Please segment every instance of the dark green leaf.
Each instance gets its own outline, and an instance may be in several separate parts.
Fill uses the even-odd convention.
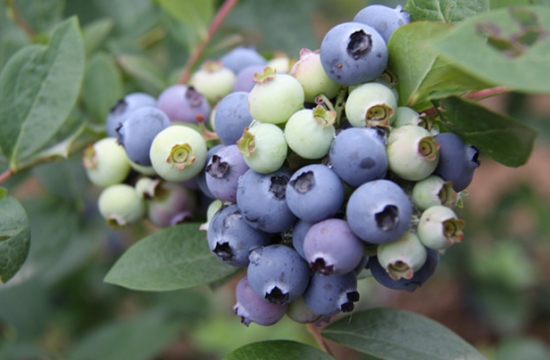
[[[270,341],[257,342],[247,345],[235,350],[225,357],[224,360],[255,360],[259,359],[266,360],[278,360],[282,359],[289,360],[312,360],[316,359],[321,360],[331,360],[335,359],[321,350],[305,344],[293,341],[285,340],[274,340]]]
[[[389,308],[379,308],[354,313],[337,320],[322,330],[321,334],[328,339],[381,359],[396,360],[414,360],[485,359],[477,350],[449,329],[438,323],[421,315],[407,311]]]
[[[492,111],[472,101],[456,97],[448,98],[434,101],[441,117],[442,122],[446,128],[462,137],[464,141],[477,147],[481,153],[504,165],[514,167],[523,165],[530,156],[537,133],[531,128],[509,117]]]
[[[489,10],[489,0],[408,0],[404,10],[410,13],[411,17],[411,21],[419,21],[423,20],[434,21],[442,21],[450,23],[455,23],[479,13],[481,13]]]
[[[182,27],[181,29],[186,38],[186,42],[190,49],[194,48],[200,40],[206,36],[208,25],[214,14],[214,0],[190,0],[186,1],[172,0],[159,0],[158,3],[165,11],[177,20]]]
[[[120,320],[106,324],[96,329],[82,339],[70,349],[66,358],[68,360],[90,360],[94,359],[111,360],[146,360],[154,358],[162,349],[175,339],[183,324],[179,319],[170,319],[159,311],[149,311],[127,320]]]
[[[461,94],[468,91],[477,90],[490,86],[459,70],[448,61],[441,59],[430,47],[430,41],[444,35],[453,29],[451,25],[435,22],[416,22],[399,28],[393,34],[388,44],[389,56],[389,68],[398,78],[399,105],[413,107],[420,111],[432,106],[428,99],[442,95]]]
[[[135,30],[142,29],[142,25],[149,22],[148,18],[155,13],[152,0],[119,0],[115,1],[109,0],[94,0],[95,4],[101,9],[104,15],[113,19],[118,30],[126,34],[134,33],[133,36],[139,36],[141,31],[137,32]]]
[[[80,32],[76,18],[71,18],[58,25],[51,38],[49,46],[30,45],[17,52],[5,66],[0,74],[0,146],[5,156],[9,159],[11,168],[16,171],[20,164],[40,151],[55,136],[66,120],[78,97],[84,72],[84,50]]]
[[[161,291],[171,290],[194,287],[209,284],[221,279],[237,271],[237,268],[223,263],[213,255],[208,246],[205,232],[198,229],[200,224],[196,223],[187,223],[158,231],[139,241],[126,251],[110,270],[105,279],[106,282],[138,290]]]
[[[51,0],[47,1],[39,0],[16,0],[16,5],[22,16],[31,27],[35,33],[47,32],[61,20],[65,0]]]
[[[109,55],[105,53],[99,53],[92,57],[88,64],[84,81],[83,90],[84,101],[88,110],[94,117],[97,123],[104,124],[107,116],[110,110],[124,94],[122,78],[120,71],[116,65],[115,60]]]
[[[496,353],[495,360],[515,360],[519,359],[538,360],[548,360],[550,357],[550,349],[542,340],[532,337],[520,337],[516,338],[511,338],[501,341],[498,345]]]
[[[155,96],[157,95],[167,87],[164,78],[163,70],[153,61],[146,57],[135,55],[126,54],[118,56],[118,62],[124,70],[126,72],[138,80],[141,84],[145,91]]]
[[[5,283],[15,275],[22,265],[27,257],[30,245],[30,231],[29,222],[25,210],[17,200],[9,196],[4,196],[0,201],[0,282]]]
[[[550,6],[531,6],[500,9],[467,19],[453,30],[441,37],[433,40],[432,47],[440,55],[462,70],[495,86],[505,86],[517,91],[529,93],[550,93],[550,73],[547,69],[550,56]]]
[[[99,48],[102,44],[111,31],[114,25],[113,19],[107,18],[103,18],[94,21],[86,25],[83,29],[84,41],[84,45],[86,54],[90,54]]]

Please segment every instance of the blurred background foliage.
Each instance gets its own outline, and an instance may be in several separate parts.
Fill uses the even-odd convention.
[[[315,341],[304,326],[285,319],[272,327],[244,326],[232,312],[235,281],[216,287],[158,293],[137,292],[103,283],[104,275],[126,248],[155,229],[147,223],[121,230],[110,229],[98,215],[96,204],[99,189],[90,185],[81,165],[81,153],[77,152],[66,161],[57,161],[37,166],[14,177],[4,184],[26,209],[31,222],[32,246],[26,262],[15,278],[0,287],[0,359],[82,359],[125,360],[218,359],[244,344],[265,339],[291,339],[314,345]],[[490,360],[550,359],[550,123],[550,97],[509,94],[484,101],[487,106],[512,115],[539,130],[540,134],[529,163],[517,169],[508,168],[483,158],[459,215],[467,221],[465,240],[447,251],[435,276],[413,294],[384,289],[371,279],[361,280],[361,308],[388,306],[412,310],[437,320],[480,349]],[[145,91],[155,96],[175,81],[190,52],[200,40],[210,19],[223,1],[203,0],[188,2],[200,5],[200,13],[183,12],[177,0],[16,0],[15,4],[31,28],[39,34],[34,41],[45,41],[49,30],[62,19],[76,14],[83,29],[87,53],[87,71],[80,100],[72,116],[85,119],[88,127],[80,142],[85,143],[97,137],[110,107],[123,95],[132,91]],[[354,14],[370,2],[362,0],[275,0],[241,0],[209,44],[205,58],[216,59],[231,47],[240,44],[254,46],[268,58],[278,50],[296,58],[301,48],[317,48],[325,32],[339,22],[351,20]],[[7,2],[0,2],[0,69],[19,48],[31,42],[24,32],[10,19]],[[361,359],[359,355],[330,343],[338,358]],[[402,1],[388,1],[383,3],[394,7]]]

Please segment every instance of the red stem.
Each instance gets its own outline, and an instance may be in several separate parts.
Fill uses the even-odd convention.
[[[191,75],[192,69],[199,59],[206,48],[209,42],[232,9],[236,4],[239,0],[225,0],[225,1],[216,14],[213,19],[208,28],[206,36],[202,39],[194,50],[191,54],[185,65],[181,76],[179,80],[178,79],[178,84],[185,84],[189,79]]]
[[[10,8],[12,12],[15,21],[18,25],[25,33],[30,39],[33,39],[36,35],[32,28],[29,26],[27,22],[23,19],[16,6],[14,0],[8,0],[7,3],[8,8]]]
[[[5,181],[10,178],[13,174],[13,171],[10,169],[7,170],[0,174],[0,183],[1,183]]]
[[[485,89],[477,91],[464,94],[463,98],[470,100],[481,100],[489,97],[499,95],[511,91],[511,89],[503,86],[497,86],[497,87]],[[433,107],[422,111],[419,113],[426,116],[438,115],[437,108]]]
[[[334,357],[334,354],[332,353],[325,340],[320,333],[319,330],[318,326],[317,326],[313,323],[308,323],[308,329],[315,339],[323,351],[330,355]]]

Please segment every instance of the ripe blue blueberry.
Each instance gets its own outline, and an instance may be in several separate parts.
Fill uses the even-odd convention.
[[[373,4],[366,7],[359,11],[354,17],[353,21],[366,24],[377,30],[384,39],[387,44],[393,32],[399,27],[409,23],[410,21],[410,14],[403,11],[401,5],[399,5],[394,9],[390,7],[382,5]]]
[[[226,145],[231,145],[236,143],[242,135],[245,128],[249,126],[254,119],[252,117],[248,109],[248,99],[249,93],[241,91],[242,92],[234,92],[224,97],[217,105],[214,117],[215,128],[221,142]]]
[[[236,144],[221,147],[211,158],[208,162],[205,168],[206,174],[206,181],[208,188],[213,195],[218,199],[229,202],[235,202],[237,198],[237,189],[239,182],[239,178],[249,169]]]
[[[117,137],[116,128],[125,120],[129,113],[138,108],[144,106],[156,106],[157,100],[153,97],[145,93],[138,92],[127,95],[118,101],[111,109],[106,120],[106,131],[108,137]]]
[[[265,67],[267,60],[261,55],[252,47],[237,46],[233,49],[219,58],[223,66],[231,70],[236,74],[241,70],[246,67],[252,65],[259,65]]]
[[[313,313],[323,316],[333,316],[340,312],[351,312],[354,308],[354,303],[358,301],[360,296],[357,290],[357,279],[354,272],[350,272],[342,275],[325,275],[318,273],[314,273],[311,277],[309,286],[303,296],[305,302],[307,306]]]
[[[210,112],[210,106],[205,97],[194,88],[179,84],[176,84],[165,89],[159,96],[157,106],[173,121],[192,123],[208,119]]]
[[[287,306],[273,303],[271,303],[257,296],[251,288],[246,275],[237,284],[235,293],[237,302],[233,308],[235,314],[241,317],[241,322],[248,327],[251,322],[264,326],[272,325],[279,321],[285,314]]]

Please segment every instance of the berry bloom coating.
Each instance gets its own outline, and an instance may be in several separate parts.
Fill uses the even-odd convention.
[[[391,89],[384,85],[379,83],[371,82],[356,87],[350,92],[345,104],[345,112],[349,122],[355,127],[376,126],[389,126],[392,120],[394,114],[397,108],[397,100]]]
[[[306,222],[302,220],[298,220],[292,227],[292,244],[294,248],[303,259],[307,260],[304,253],[303,244],[306,234],[313,224]]]
[[[186,126],[178,125],[172,125],[162,131],[155,137],[150,150],[150,158],[155,171],[164,179],[170,181],[185,181],[199,174],[206,164],[207,148],[204,140],[198,132]]]
[[[288,306],[271,303],[257,296],[251,288],[246,275],[238,283],[236,289],[236,298],[237,302],[233,308],[235,314],[241,317],[241,321],[244,325],[249,326],[250,322],[254,322],[260,325],[265,326],[273,325],[281,319],[285,314],[287,307]]]
[[[367,24],[377,30],[384,39],[387,44],[393,32],[399,27],[409,23],[410,21],[410,14],[403,11],[401,5],[399,5],[394,9],[390,7],[382,5],[369,5],[358,12],[352,21]]]
[[[323,94],[330,99],[336,96],[341,87],[341,85],[332,80],[326,73],[321,63],[319,51],[312,51],[308,49],[302,49],[300,52],[300,59],[295,63],[290,72],[290,75],[294,76],[300,83],[303,88],[306,102],[315,102],[316,97]]]
[[[231,70],[223,66],[222,62],[206,61],[201,67],[201,68],[192,75],[189,81],[189,85],[193,86],[199,93],[203,94],[210,104],[215,104],[225,96],[232,92],[233,87],[236,77],[235,73]]]
[[[320,48],[320,57],[322,65],[327,75],[335,82],[347,86],[361,84],[375,79],[382,74],[387,65],[388,59],[388,53],[386,43],[380,34],[373,28],[365,24],[354,22],[345,22],[337,25],[330,29],[323,38]]]
[[[286,159],[288,148],[283,131],[276,125],[265,123],[253,122],[250,127],[245,128],[242,137],[236,142],[239,148],[247,165],[256,172],[264,174],[274,172],[280,168]]]
[[[148,200],[148,218],[153,225],[160,227],[166,227],[194,219],[193,213],[196,207],[196,200],[193,193],[177,183],[167,182],[162,182],[157,188],[152,199]]]
[[[364,242],[359,239],[351,230],[347,222],[340,219],[326,219],[311,226],[306,235],[303,244],[303,251],[313,271],[326,275],[335,274],[344,274],[352,271],[361,261],[363,257],[364,247]]]
[[[423,244],[427,247],[438,250],[444,250],[455,243],[461,241],[463,237],[463,229],[465,225],[464,220],[458,219],[454,211],[447,207],[443,206],[432,206],[423,212],[418,223],[418,235]]]
[[[98,205],[99,211],[103,218],[105,218],[110,226],[117,227],[121,227],[139,221],[145,216],[146,208],[144,199],[138,194],[132,186],[124,184],[115,184],[104,189],[100,195],[98,201]]]
[[[452,182],[454,190],[458,192],[464,190],[472,182],[474,171],[480,164],[478,157],[480,152],[473,146],[467,144],[457,135],[453,133],[441,133],[435,136],[436,141],[441,145],[439,150],[440,156],[440,161],[434,173],[444,179]]]
[[[346,209],[347,220],[354,233],[360,238],[368,243],[379,244],[390,242],[398,238],[408,229],[412,214],[412,205],[407,195],[400,186],[391,181],[382,179],[368,182],[355,189],[349,199]]]
[[[155,98],[145,93],[137,92],[127,95],[111,108],[106,120],[106,131],[108,137],[117,137],[117,133],[116,130],[121,123],[124,122],[129,113],[138,108],[144,106],[156,106],[157,102]]]
[[[267,62],[265,58],[257,52],[254,48],[250,47],[237,46],[233,49],[224,55],[219,58],[224,67],[230,69],[236,74],[244,68],[248,66],[255,65],[265,67]]]
[[[215,197],[208,188],[206,180],[206,170],[203,168],[199,174],[196,178],[197,180],[197,184],[199,188],[202,192],[203,194],[212,199],[216,199]],[[206,163],[208,163],[214,154],[224,146],[220,144],[215,146],[207,151],[207,156]]]
[[[405,125],[391,131],[388,139],[387,152],[389,168],[391,171],[403,179],[414,181],[422,180],[432,174],[438,164],[439,158],[439,144],[427,130],[421,127],[412,125]]]
[[[238,267],[246,267],[249,263],[249,253],[254,249],[268,244],[270,240],[269,234],[257,230],[249,226],[242,216],[241,212],[234,203],[220,209],[211,219],[208,226],[207,237],[210,250],[222,261],[230,265]]]
[[[305,291],[309,282],[309,269],[306,263],[295,250],[284,245],[274,244],[252,250],[249,257],[250,261],[247,272],[248,279],[253,290],[259,297],[265,299],[270,302],[285,305],[299,298]]]
[[[158,133],[170,126],[170,120],[161,110],[155,107],[146,106],[148,107],[141,107],[135,110],[128,115],[123,123],[121,123],[117,129],[118,137],[118,141],[124,148],[128,157],[131,161],[143,166],[152,166],[149,154],[153,140]]]
[[[128,175],[131,169],[130,164],[123,147],[118,144],[116,138],[104,138],[89,146],[83,153],[83,165],[89,180],[94,184],[101,187],[105,187],[122,182]]]
[[[325,275],[318,273],[314,273],[311,277],[309,286],[303,296],[305,302],[307,306],[313,313],[323,316],[333,316],[340,312],[351,312],[354,308],[354,302],[358,301],[360,296],[357,290],[357,279],[355,273],[351,272],[343,275]]]
[[[415,272],[423,266],[427,257],[427,250],[420,240],[417,235],[411,232],[406,232],[394,241],[378,245],[377,256],[378,261],[392,279],[397,280],[404,278],[408,280],[412,279]]]
[[[413,203],[421,210],[425,210],[432,206],[441,205],[449,207],[454,206],[458,199],[458,194],[453,190],[451,181],[445,181],[436,175],[432,175],[418,182],[413,186],[412,197]]]
[[[229,145],[221,148],[214,154],[208,162],[205,169],[206,173],[206,181],[209,191],[219,200],[231,202],[235,202],[237,198],[237,188],[239,184],[239,179],[249,168],[246,164],[242,155],[236,145]]]
[[[256,84],[250,93],[248,102],[250,113],[254,119],[264,123],[281,124],[286,122],[290,117],[294,113],[303,107],[304,99],[304,91],[299,81],[291,75],[278,73],[271,67],[266,67],[262,73],[255,76],[255,80]]]
[[[217,105],[214,118],[215,128],[219,138],[224,145],[230,145],[234,144],[239,140],[243,133],[244,129],[250,125],[254,119],[252,117],[248,109],[248,102],[249,92],[233,92],[222,99]]]
[[[340,208],[344,200],[344,188],[341,180],[331,169],[324,165],[320,164],[312,164],[301,168],[293,174],[286,189],[286,197],[287,203],[290,209],[297,217],[306,222],[315,223],[333,216]]]
[[[210,106],[205,97],[194,88],[179,84],[176,84],[165,89],[159,96],[157,106],[173,121],[192,123],[196,123],[201,120],[208,119],[210,112]]]
[[[392,279],[384,268],[380,265],[376,256],[370,257],[368,263],[368,267],[374,279],[380,284],[388,288],[396,290],[405,290],[411,293],[428,280],[434,274],[440,259],[439,251],[427,248],[427,257],[425,263],[416,271],[411,279],[401,278],[397,280]]]
[[[329,156],[333,171],[343,180],[351,186],[357,187],[369,181],[383,178],[387,174],[388,164],[385,142],[384,132],[379,128],[348,128],[339,132],[331,146]]]
[[[241,211],[244,218],[251,227],[270,233],[275,233],[282,232],[291,227],[297,218],[290,210],[287,205],[285,193],[287,185],[291,176],[291,172],[285,169],[281,169],[275,172],[267,174],[260,174],[252,170],[248,170],[240,179],[236,196],[237,205]]]
[[[326,155],[329,150],[335,135],[334,122],[336,115],[336,111],[327,111],[320,104],[314,109],[303,109],[298,111],[292,115],[285,125],[284,136],[289,147],[297,154],[306,159],[318,159]]]

